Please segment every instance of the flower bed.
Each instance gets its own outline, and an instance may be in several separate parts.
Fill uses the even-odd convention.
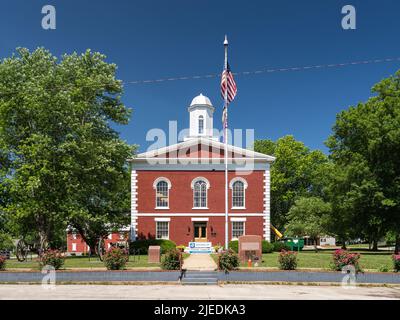
[[[228,251],[224,251],[220,253],[218,261],[218,266],[220,270],[226,271],[235,270],[239,267],[240,263],[238,255],[232,250],[230,248]]]
[[[172,249],[167,251],[162,260],[161,265],[162,269],[167,270],[179,270],[181,261],[180,262],[181,256],[181,252],[177,249]]]
[[[282,270],[296,270],[297,266],[297,253],[292,251],[282,250],[279,255],[278,258],[279,268]]]
[[[400,254],[398,255],[394,255],[392,256],[394,271],[396,272],[400,272]]]
[[[342,269],[346,266],[353,266],[357,272],[361,271],[361,268],[359,264],[360,254],[358,253],[349,253],[348,251],[341,249],[337,250],[333,253],[333,261],[331,265],[332,269],[336,271],[342,271]]]
[[[52,266],[56,270],[60,269],[64,264],[65,260],[65,258],[62,252],[58,250],[53,250],[51,249],[46,251],[40,256],[39,263],[41,267],[48,266]]]
[[[5,257],[1,255],[0,256],[0,271],[1,271],[5,270],[6,262],[6,257]]]
[[[103,260],[105,265],[108,270],[120,270],[124,269],[129,258],[128,253],[127,251],[121,248],[115,247],[113,247],[105,253]]]

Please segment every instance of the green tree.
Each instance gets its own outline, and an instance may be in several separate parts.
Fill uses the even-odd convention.
[[[327,156],[318,150],[312,151],[301,142],[294,139],[294,137],[289,135],[281,138],[274,142],[270,140],[260,140],[256,141],[254,147],[255,151],[275,156],[276,160],[271,167],[271,215],[272,223],[279,229],[283,229],[288,220],[287,214],[296,200],[303,196],[323,196],[323,180],[324,172],[329,164]]]
[[[13,220],[14,233],[20,236],[34,232],[40,239],[42,246],[59,242],[68,225],[79,231],[93,250],[98,238],[107,234],[112,226],[125,223],[127,218],[120,213],[127,211],[129,185],[129,175],[125,160],[132,155],[134,148],[120,139],[118,133],[111,127],[112,123],[124,125],[128,123],[131,111],[121,102],[122,83],[115,78],[116,66],[105,62],[105,55],[88,51],[81,55],[75,54],[65,55],[59,60],[43,47],[31,52],[21,47],[16,54],[0,62],[0,145],[2,149],[2,165],[10,199],[5,209]]]
[[[315,245],[315,249],[317,252],[317,239],[328,234],[327,230],[328,220],[330,216],[331,208],[330,204],[318,197],[300,197],[290,209],[287,216],[288,222],[286,225],[286,234],[289,236],[295,236],[302,237],[307,236],[314,240]]]
[[[337,167],[343,172],[343,182],[346,187],[341,190],[333,190],[337,197],[342,197],[348,204],[348,216],[355,216],[355,219],[350,219],[353,228],[361,227],[363,233],[373,241],[376,247],[376,241],[390,230],[396,233],[396,251],[400,250],[400,72],[393,76],[383,80],[373,87],[374,96],[366,102],[351,107],[338,115],[333,130],[332,136],[328,139],[327,144],[331,151],[331,156]]]

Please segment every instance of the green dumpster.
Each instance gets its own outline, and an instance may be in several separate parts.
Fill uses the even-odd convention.
[[[302,251],[304,247],[304,239],[302,238],[285,238],[284,240],[285,244],[287,244],[290,248],[291,251]]]

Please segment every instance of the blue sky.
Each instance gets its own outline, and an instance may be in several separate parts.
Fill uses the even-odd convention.
[[[177,76],[198,75],[221,72],[223,64],[223,37],[227,32],[230,42],[230,63],[233,71],[250,71],[265,68],[285,67],[337,63],[379,58],[400,57],[399,25],[400,2],[396,0],[337,0],[279,1],[171,0],[167,1],[91,0],[2,1],[0,13],[0,58],[10,56],[17,46],[33,49],[42,45],[58,56],[63,53],[82,52],[87,48],[107,54],[107,61],[118,64],[118,78],[124,81],[151,79]],[[318,148],[327,151],[323,143],[329,135],[337,112],[368,99],[373,84],[392,74],[400,68],[400,62],[385,63],[293,72],[275,73],[236,77],[239,93],[230,110],[230,127],[255,130],[256,138],[276,139],[287,134],[292,134],[312,149]],[[201,93],[209,96],[216,109],[214,124],[220,127],[222,104],[219,92],[219,78],[149,84],[125,85],[124,102],[134,110],[130,125],[116,128],[127,142],[139,144],[142,151],[151,143],[144,141],[148,130],[154,128],[168,129],[168,120],[178,120],[179,130],[188,127],[187,107],[193,97]],[[57,12],[57,30],[48,31],[41,29],[41,7],[47,4],[55,5]],[[357,30],[343,30],[341,26],[341,8],[348,3],[354,5],[357,11]]]

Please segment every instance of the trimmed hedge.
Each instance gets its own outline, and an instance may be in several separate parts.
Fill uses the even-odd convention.
[[[272,253],[274,248],[274,245],[269,242],[270,241],[263,240],[262,243],[262,253]]]
[[[262,253],[271,253],[273,252],[275,248],[274,244],[272,244],[269,242],[265,240],[262,240]],[[238,253],[238,240],[234,240],[229,242],[229,249],[233,250],[236,253]]]
[[[273,251],[276,252],[281,252],[282,250],[289,251],[291,250],[289,249],[291,249],[289,245],[283,242],[279,241],[277,242],[275,242],[271,245],[273,245]]]
[[[130,243],[129,248],[130,254],[133,254],[133,250],[139,250],[141,255],[142,254],[147,255],[149,246],[160,246],[161,250],[161,254],[163,254],[170,250],[175,249],[176,247],[176,243],[170,240],[145,239],[147,240],[138,240],[131,242]]]
[[[238,240],[232,240],[234,241],[230,241],[228,245],[229,249],[235,251],[233,252],[238,253]]]

